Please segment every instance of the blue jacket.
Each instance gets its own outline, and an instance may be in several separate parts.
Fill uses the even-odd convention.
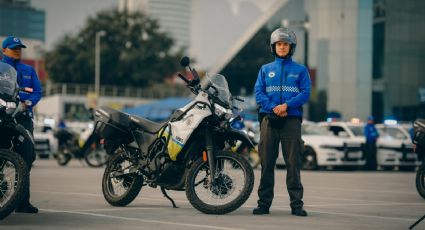
[[[290,58],[288,59],[276,58],[274,62],[263,65],[259,71],[257,80],[255,86],[255,91],[256,101],[260,107],[260,113],[267,113],[272,114],[275,106],[286,103],[288,107],[287,111],[289,116],[293,116],[302,117],[302,105],[308,101],[311,89],[311,81],[306,67],[295,62]]]
[[[374,124],[368,124],[364,127],[364,131],[366,138],[366,142],[376,142],[376,141],[379,136],[379,134]]]
[[[28,87],[33,89],[33,93],[19,92],[20,101],[30,100],[33,104],[29,107],[31,118],[32,116],[32,107],[38,103],[41,98],[42,90],[40,82],[36,73],[34,69],[30,66],[22,63],[18,60],[11,58],[3,54],[2,61],[14,67],[17,72],[17,79],[19,87],[23,88],[24,87]]]

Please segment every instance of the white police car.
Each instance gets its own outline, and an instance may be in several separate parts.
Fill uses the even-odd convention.
[[[303,169],[313,170],[330,166],[358,167],[364,165],[365,161],[362,157],[361,143],[357,141],[350,139],[347,133],[344,133],[341,129],[340,135],[336,136],[327,130],[326,124],[319,125],[312,122],[304,121],[302,124],[302,139],[304,140]],[[277,167],[284,165],[284,161],[281,153],[280,152],[277,162]]]
[[[397,165],[401,171],[410,171],[415,169],[421,162],[417,159],[417,154],[413,152],[413,145],[411,141],[409,133],[401,126],[396,124],[392,125],[378,124],[376,126],[378,131],[380,135],[377,145],[378,149],[378,153],[377,157],[378,165],[384,169],[391,170]]]

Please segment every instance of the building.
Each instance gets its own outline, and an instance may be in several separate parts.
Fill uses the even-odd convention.
[[[365,119],[371,114],[372,104],[372,25],[372,1],[354,0],[343,0],[339,1],[327,0],[305,0],[306,11],[310,18],[309,39],[309,67],[317,70],[316,85],[317,92],[323,91],[327,93],[327,111],[333,111],[338,112],[342,115],[343,119],[349,119],[355,117]]]
[[[45,12],[31,7],[31,0],[0,0],[0,40],[1,40],[10,35],[16,36],[22,39],[23,42],[27,47],[23,53],[23,62],[32,66],[35,68],[40,78],[43,79],[45,75],[44,68],[44,62],[42,58],[42,50],[44,49],[45,33]]]
[[[183,49],[189,48],[190,44],[190,36],[191,14],[191,4],[192,0],[181,0],[177,1],[173,0],[119,0],[119,10],[126,10],[130,12],[141,11],[158,21],[161,27],[161,31],[167,32],[175,39],[176,43],[176,49],[185,48]]]
[[[425,71],[425,32],[423,28],[425,24],[425,2],[420,0],[403,1],[387,0],[374,0],[373,45],[373,114],[380,120],[384,119],[389,116],[394,116],[400,120],[410,121],[416,118],[425,116],[425,95],[423,95],[425,90],[425,78],[423,74]]]

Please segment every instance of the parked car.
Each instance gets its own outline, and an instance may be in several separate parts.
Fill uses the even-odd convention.
[[[57,142],[53,135],[53,131],[51,126],[47,125],[42,122],[35,122],[34,125],[34,131],[35,151],[36,155],[40,158],[49,158],[54,155],[57,149]]]
[[[378,165],[387,170],[391,170],[397,165],[401,171],[411,171],[421,164],[421,163],[417,157],[417,154],[413,152],[413,145],[409,133],[402,127],[398,125],[388,125],[380,124],[376,126],[380,135],[377,145],[378,149],[378,153],[377,157]]]
[[[304,121],[302,124],[302,138],[304,142],[303,169],[314,170],[331,166],[334,167],[339,166],[347,168],[348,167],[357,167],[365,165],[365,161],[362,157],[361,143],[351,139],[345,134],[341,133],[341,136],[336,136],[326,129],[326,127],[320,126],[314,122]],[[280,153],[277,162],[277,166],[280,167],[284,165],[284,162],[280,147]]]
[[[383,169],[391,170],[396,166],[398,166],[400,170],[412,170],[421,163],[417,159],[417,155],[413,153],[412,145],[408,135],[400,126],[385,126],[387,129],[378,128],[383,126],[377,124],[378,132],[380,132],[380,138],[378,138],[377,147],[377,166]],[[365,141],[364,128],[364,123],[338,122],[321,122],[319,125],[326,127],[336,136],[346,136],[354,142],[364,145]],[[389,137],[390,135],[403,136],[403,140],[399,140],[395,137]]]

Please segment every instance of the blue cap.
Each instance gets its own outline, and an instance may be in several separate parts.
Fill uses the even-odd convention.
[[[370,120],[374,120],[374,117],[372,116],[368,116],[368,118],[366,119]]]
[[[12,49],[17,47],[26,48],[26,46],[22,44],[21,40],[19,38],[12,36],[8,36],[7,38],[3,40],[2,44],[2,48],[7,48]]]

